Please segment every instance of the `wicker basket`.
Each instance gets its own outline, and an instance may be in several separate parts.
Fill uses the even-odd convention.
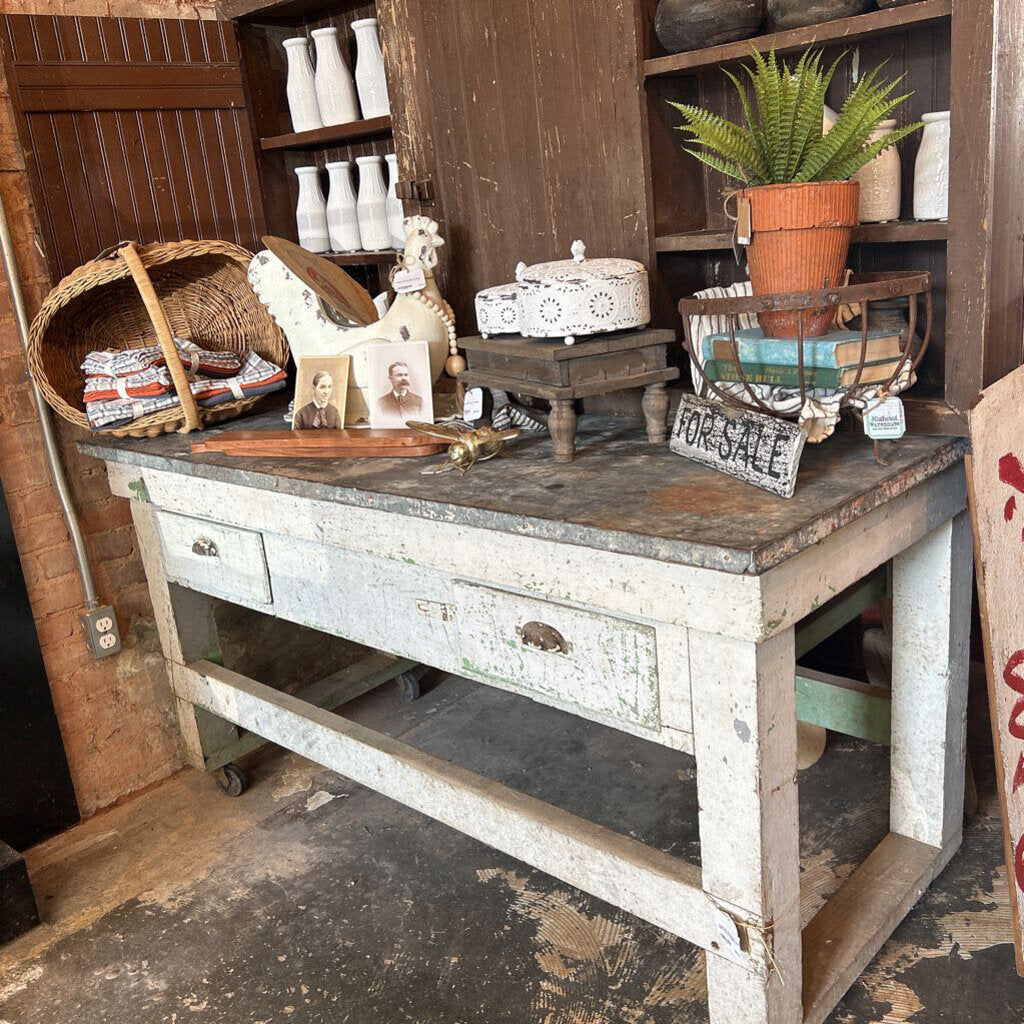
[[[239,246],[215,239],[136,246],[126,242],[71,272],[50,292],[30,327],[29,368],[50,406],[67,421],[88,428],[83,399],[82,360],[90,350],[122,350],[160,343],[181,404],[102,432],[124,437],[151,437],[178,430],[186,432],[236,416],[259,400],[260,396],[224,403],[209,409],[197,407],[172,337],[190,338],[207,350],[242,352],[249,350],[284,368],[290,355],[285,337],[247,283],[247,269],[253,254]]]

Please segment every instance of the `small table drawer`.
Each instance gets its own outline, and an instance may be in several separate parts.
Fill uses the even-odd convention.
[[[543,699],[544,695],[625,722],[657,729],[660,722],[655,628],[640,623],[456,580],[453,585],[463,669],[472,675]]]
[[[166,574],[169,580],[198,591],[248,606],[267,606],[273,603],[262,535],[256,532],[159,510],[156,515],[164,556]]]

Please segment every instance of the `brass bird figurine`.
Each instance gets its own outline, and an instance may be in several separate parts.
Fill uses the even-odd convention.
[[[426,474],[438,474],[457,469],[463,474],[478,461],[485,461],[499,454],[505,442],[519,436],[520,430],[514,429],[499,431],[488,425],[469,430],[446,424],[434,424],[418,421],[407,421],[406,426],[419,432],[451,441],[447,454],[447,461],[440,466],[432,466],[422,471]]]

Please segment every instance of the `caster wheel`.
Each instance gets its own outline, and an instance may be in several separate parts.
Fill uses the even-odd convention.
[[[405,700],[410,701],[417,700],[421,695],[421,686],[419,680],[414,673],[407,672],[396,677],[396,682],[400,693]]]
[[[247,772],[235,763],[228,763],[215,773],[217,784],[224,793],[231,797],[239,797],[249,788],[250,782]]]

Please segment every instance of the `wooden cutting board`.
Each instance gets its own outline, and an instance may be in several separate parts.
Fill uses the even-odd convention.
[[[274,458],[310,458],[403,457],[434,455],[444,451],[450,442],[408,429],[281,430],[230,431],[193,441],[191,452],[214,452],[236,456]]]
[[[305,249],[286,239],[268,235],[262,238],[263,243],[290,270],[322,299],[354,323],[363,326],[376,322],[380,317],[369,293],[342,269],[326,259]]]

